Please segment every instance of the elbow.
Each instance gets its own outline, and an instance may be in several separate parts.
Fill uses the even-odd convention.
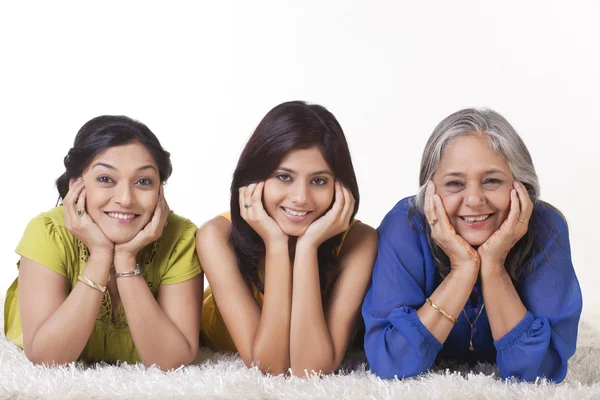
[[[164,372],[168,372],[191,364],[196,358],[198,354],[198,349],[190,348],[188,353],[184,354],[179,357],[175,357],[169,358],[163,360],[153,359],[142,359],[143,365],[148,368],[155,367],[159,369]]]
[[[30,350],[24,352],[28,360],[35,365],[39,365],[47,367],[55,366],[60,365],[65,365],[78,360],[76,359],[68,359],[70,358],[63,359],[57,358],[47,355],[39,354]]]
[[[393,366],[391,362],[382,363],[369,361],[371,372],[381,379],[393,379],[395,378],[400,379],[413,377],[424,373],[427,369],[421,367],[421,363],[415,362],[393,362]]]
[[[307,377],[314,374],[321,376],[330,374],[337,370],[342,361],[342,357],[336,357],[333,353],[319,357],[314,355],[310,355],[306,359],[292,360],[290,368],[292,375],[300,377]]]

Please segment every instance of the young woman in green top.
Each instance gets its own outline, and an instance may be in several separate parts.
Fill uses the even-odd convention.
[[[147,366],[155,365],[166,370],[190,363],[197,356],[203,283],[203,275],[195,250],[195,225],[189,221],[170,212],[162,189],[172,170],[169,153],[163,149],[155,135],[143,124],[123,116],[100,116],[89,121],[78,132],[73,146],[64,160],[66,171],[56,182],[63,205],[35,217],[28,225],[16,252],[21,255],[18,278],[8,290],[5,307],[5,335],[24,350],[26,355],[33,363],[62,364],[77,360],[142,362]]]

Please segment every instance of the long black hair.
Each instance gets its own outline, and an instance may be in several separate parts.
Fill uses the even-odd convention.
[[[82,126],[75,137],[74,144],[64,159],[65,171],[55,182],[59,193],[59,199],[63,199],[68,192],[70,179],[80,177],[85,169],[97,154],[111,147],[137,142],[143,145],[152,156],[158,166],[161,183],[165,183],[172,173],[172,165],[170,159],[170,153],[163,148],[154,133],[144,124],[125,116],[118,116],[104,115],[91,119]]]
[[[292,101],[278,105],[268,112],[256,128],[242,152],[233,176],[231,187],[231,196],[230,207],[232,223],[230,241],[236,253],[238,266],[247,283],[255,286],[258,290],[263,291],[263,286],[258,274],[259,259],[264,255],[265,245],[260,237],[240,215],[238,189],[250,184],[266,180],[276,169],[287,153],[293,150],[315,147],[319,148],[325,160],[332,169],[336,179],[348,188],[355,198],[353,218],[359,208],[359,195],[358,186],[347,142],[342,129],[335,116],[322,106],[301,101]],[[343,233],[326,240],[318,249],[319,274],[322,289],[328,281],[335,267],[336,251],[341,242]]]

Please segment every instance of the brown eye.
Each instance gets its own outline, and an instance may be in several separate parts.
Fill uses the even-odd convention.
[[[275,176],[278,180],[286,182],[288,182],[292,180],[291,176],[287,174],[279,174]]]
[[[115,182],[109,177],[107,176],[101,176],[96,179],[96,180],[101,183],[106,184],[110,184]]]
[[[329,182],[326,179],[318,177],[314,178],[313,178],[311,182],[312,184],[320,186],[321,185],[325,185]]]
[[[138,180],[137,183],[138,184],[142,186],[151,186],[153,183],[154,182],[150,179],[146,178],[142,178]]]

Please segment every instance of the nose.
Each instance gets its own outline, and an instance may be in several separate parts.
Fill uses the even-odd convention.
[[[305,204],[308,198],[308,187],[305,182],[298,180],[292,184],[288,193],[289,196],[292,202],[297,205],[301,205]]]
[[[132,188],[127,182],[123,181],[116,185],[115,201],[116,203],[125,207],[130,207],[133,203],[134,198]]]
[[[486,200],[484,192],[481,185],[473,183],[474,184],[468,184],[465,193],[464,201],[467,206],[472,207],[478,207],[485,204]]]

